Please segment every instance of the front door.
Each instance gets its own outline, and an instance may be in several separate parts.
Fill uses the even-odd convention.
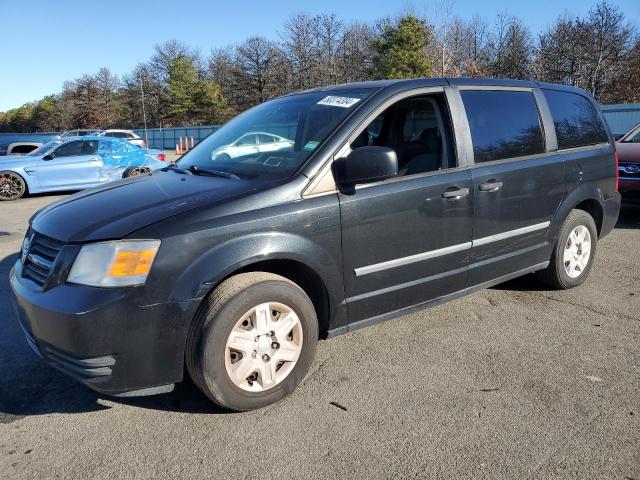
[[[98,184],[103,164],[102,159],[97,155],[98,140],[76,140],[64,144],[49,154],[54,158],[41,160],[37,168],[37,175],[40,186],[44,189],[70,189],[83,188]]]
[[[435,94],[405,98],[392,105],[373,120],[350,144],[351,149],[367,145],[385,146],[394,149],[398,157],[400,176],[386,181],[356,187],[355,191],[339,193],[341,213],[344,281],[350,323],[415,305],[465,288],[467,255],[471,245],[473,212],[472,178],[468,169],[458,168],[454,152],[450,125],[444,95]]]

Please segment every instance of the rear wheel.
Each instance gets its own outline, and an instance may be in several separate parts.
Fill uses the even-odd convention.
[[[125,170],[123,174],[123,178],[127,178],[141,175],[149,173],[151,170],[147,167],[130,167]]]
[[[557,243],[554,249],[549,266],[544,270],[538,273],[540,279],[551,286],[560,289],[568,289],[581,284],[585,281],[591,270],[597,247],[597,230],[594,220],[587,212],[580,210],[573,210],[562,225]]]
[[[316,312],[310,299],[298,285],[281,276],[263,272],[252,272],[237,275],[226,280],[215,289],[197,313],[189,336],[186,355],[187,366],[194,383],[214,402],[228,409],[241,411],[259,408],[276,402],[295,389],[304,377],[315,355],[318,333]]]
[[[15,172],[7,171],[0,171],[0,200],[16,200],[22,197],[26,191],[26,184],[23,178]]]

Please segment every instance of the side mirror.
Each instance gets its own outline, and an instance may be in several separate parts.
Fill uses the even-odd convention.
[[[346,157],[337,159],[332,163],[332,170],[336,183],[342,187],[353,187],[358,184],[365,184],[380,181],[397,176],[398,172],[398,165],[396,152],[392,149],[386,147],[376,146],[364,146],[351,151]]]
[[[45,155],[43,158],[43,160],[47,161],[51,160],[55,158],[53,154],[50,153],[50,154]]]

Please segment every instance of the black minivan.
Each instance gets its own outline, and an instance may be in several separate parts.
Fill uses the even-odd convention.
[[[554,288],[566,289],[584,283],[592,266],[598,240],[613,230],[620,209],[614,143],[593,99],[583,89],[525,81],[451,78],[364,82],[316,89],[273,99],[237,116],[169,167],[145,175],[116,182],[55,202],[34,215],[10,279],[19,318],[31,348],[47,362],[103,394],[126,396],[167,392],[188,373],[209,399],[231,410],[248,410],[271,404],[288,394],[302,381],[314,357],[317,341],[443,302],[533,271]]]

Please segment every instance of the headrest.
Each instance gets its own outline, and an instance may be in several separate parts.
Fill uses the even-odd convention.
[[[440,150],[441,146],[440,138],[438,128],[424,128],[420,134],[419,138],[419,142],[423,145],[427,147],[430,152],[435,152]]]

